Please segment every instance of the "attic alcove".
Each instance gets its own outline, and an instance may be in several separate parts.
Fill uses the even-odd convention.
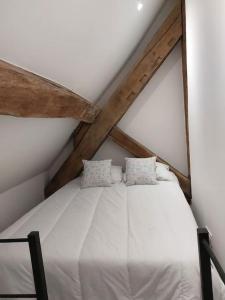
[[[0,12],[6,24],[4,30],[0,28],[0,35],[4,42],[0,48],[1,58],[16,64],[68,87],[92,102],[97,99],[100,106],[104,106],[111,93],[132,68],[137,58],[146,46],[165,19],[176,1],[166,1],[162,8],[163,1],[154,1],[150,4],[145,3],[145,9],[130,16],[129,22],[132,26],[124,25],[123,18],[127,13],[122,9],[120,18],[122,23],[117,24],[120,33],[109,42],[103,43],[103,36],[95,28],[94,32],[96,36],[95,43],[91,40],[92,50],[90,56],[90,47],[87,47],[89,33],[83,31],[82,45],[82,53],[78,50],[76,41],[71,39],[71,34],[63,36],[69,29],[59,30],[57,45],[62,47],[64,38],[73,50],[81,55],[74,56],[72,61],[68,61],[68,48],[63,47],[63,52],[56,51],[50,56],[48,51],[39,53],[32,51],[32,46],[37,46],[36,42],[32,45],[32,36],[29,44],[21,43],[29,37],[29,32],[23,32],[17,18],[25,13],[24,24],[28,29],[30,20],[28,14],[33,8],[24,0],[27,12],[18,9],[19,16],[15,18],[14,12],[7,10],[7,3],[4,4],[5,10]],[[12,207],[10,188],[19,185],[13,189],[13,193],[26,183],[28,187],[22,196],[20,202],[13,202],[16,213],[4,222],[4,208],[1,212],[3,221],[0,229],[3,229],[38,202],[36,200],[29,205],[27,200],[30,196],[36,199],[34,193],[42,196],[40,202],[43,198],[43,186],[52,178],[73,149],[73,141],[69,142],[69,138],[73,132],[78,122],[71,119],[17,119],[10,117],[1,117],[0,122],[6,126],[6,130],[1,126],[4,144],[1,148],[2,154],[2,168],[6,174],[2,183],[2,192],[4,192],[4,203],[8,203],[8,207]],[[182,73],[181,45],[179,43],[174,49],[132,106],[118,124],[121,129],[166,160],[186,175],[188,175],[187,157],[186,150]],[[99,159],[111,156],[115,163],[121,163],[123,156],[129,156],[127,152],[114,143],[108,138],[93,158]],[[6,34],[10,28],[6,16],[12,23],[17,37],[19,36],[21,40],[11,41],[11,36]],[[47,36],[38,34],[40,44],[38,49],[42,49]],[[54,32],[58,25],[53,17],[50,21],[50,31]],[[33,27],[43,33],[45,23],[38,29],[36,18]],[[105,29],[107,34],[113,29],[116,33],[115,23],[114,25]],[[41,191],[37,193],[30,181],[37,184]],[[9,52],[7,45],[13,45],[13,41],[17,43],[17,48],[11,47]],[[138,47],[137,46],[151,22],[151,25]],[[56,2],[56,6],[60,11],[62,3]],[[51,50],[55,41],[50,45],[51,40],[47,44]],[[47,8],[46,15],[51,7],[50,1]],[[97,53],[104,53],[104,57],[98,57]],[[89,22],[96,22],[96,15]],[[141,120],[145,121],[142,132]],[[17,155],[11,150],[17,148]],[[102,26],[102,22],[97,22],[98,26]],[[24,55],[19,55],[22,48]],[[109,13],[109,8],[105,7],[106,12]],[[81,22],[88,21],[85,17]],[[160,14],[155,17],[160,9]],[[77,37],[82,35],[80,31]],[[112,48],[113,44],[118,46]],[[37,11],[37,16],[41,11]],[[9,167],[10,172],[6,172]],[[64,147],[64,151],[60,153]]]
[[[110,186],[110,171],[119,170],[120,178],[112,189],[123,186],[127,192],[121,202],[127,212],[121,220],[125,227],[124,233],[129,232],[129,192],[137,191],[133,198],[137,205],[133,214],[138,217],[142,191],[149,190],[150,194],[144,196],[149,210],[145,209],[147,223],[142,222],[142,215],[137,221],[137,229],[142,224],[144,230],[158,220],[159,227],[163,224],[161,233],[156,237],[172,237],[164,228],[171,230],[169,218],[177,230],[181,233],[179,242],[166,243],[162,250],[168,251],[167,245],[178,246],[179,251],[188,254],[188,267],[190,262],[190,252],[195,251],[196,230],[195,216],[199,226],[207,226],[213,236],[209,244],[225,267],[224,254],[225,249],[224,234],[224,199],[225,189],[223,172],[225,144],[223,139],[225,127],[224,116],[224,57],[225,45],[223,37],[225,3],[221,0],[216,2],[210,1],[180,0],[41,0],[37,1],[23,0],[1,0],[0,5],[0,138],[0,232],[18,220],[7,232],[13,232],[17,225],[23,224],[15,234],[26,236],[26,223],[33,224],[43,236],[42,228],[46,230],[47,236],[55,215],[58,220],[58,212],[48,211],[45,205],[58,197],[61,208],[69,203],[63,193],[76,188],[89,195],[85,198],[94,205],[94,192],[80,189],[80,179],[64,187],[68,182],[82,172],[82,159],[101,160],[111,158],[114,165],[124,165],[124,158],[157,156],[159,162],[167,163],[175,176],[166,170],[170,177],[159,177],[160,164],[155,169],[159,186],[144,186],[126,187],[120,168],[108,168]],[[64,228],[72,228],[71,241],[78,245],[74,231],[74,221],[78,221],[77,230],[84,229],[88,223],[76,206],[77,198],[73,198],[74,210],[68,204],[68,211],[72,217],[70,221],[66,214]],[[183,218],[182,212],[175,202],[175,193],[165,192],[163,198],[167,204],[160,203],[161,196],[156,192],[164,185],[170,188],[172,183],[183,199],[178,203],[187,208],[187,219]],[[37,205],[37,211],[41,206],[40,218],[30,218],[32,222],[22,223]],[[207,230],[198,231],[204,240],[200,245],[200,262],[204,249]],[[107,231],[108,215],[99,210],[106,226],[100,226]],[[43,200],[61,188],[60,192],[47,201]],[[11,269],[12,275],[9,281],[13,288],[13,276],[17,274]],[[56,243],[64,256],[63,243]],[[152,240],[148,230],[145,241]],[[152,242],[146,255],[152,254]],[[114,213],[116,227],[119,219]],[[181,256],[177,255],[174,261],[180,261]],[[199,284],[192,275],[193,284]],[[167,212],[171,213],[171,217],[165,218]],[[108,197],[101,197],[109,204]],[[80,227],[79,218],[84,222]],[[81,196],[82,205],[86,203]],[[187,205],[184,195],[191,206]],[[105,238],[111,237],[111,231]],[[166,181],[173,178],[173,183]],[[160,213],[165,214],[161,220]],[[126,258],[125,270],[128,262]]]

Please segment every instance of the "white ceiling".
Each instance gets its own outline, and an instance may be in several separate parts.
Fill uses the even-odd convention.
[[[96,100],[120,69],[134,49],[155,17],[165,0],[140,0],[144,6],[140,12],[137,8],[139,1],[134,0],[30,0],[0,0],[0,57],[52,79],[72,89],[77,93],[91,100]]]

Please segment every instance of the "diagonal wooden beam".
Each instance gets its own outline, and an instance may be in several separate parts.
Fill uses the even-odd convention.
[[[46,190],[46,196],[50,195],[75,177],[78,176],[82,169],[82,159],[91,159],[106,138],[110,131],[119,121],[160,66],[175,46],[180,39],[182,35],[181,7],[178,4],[170,14],[147,47],[142,56],[132,70],[111,97],[108,102],[99,114],[94,123],[90,126],[74,152],[68,158],[47,187]],[[166,26],[166,30],[162,29]]]
[[[20,68],[0,60],[0,114],[5,115],[9,115],[19,117],[69,117],[84,121],[89,123],[93,122],[99,110],[92,104],[78,95],[67,89],[44,78],[24,70]]]
[[[182,173],[172,166],[167,162],[158,156],[153,152],[137,141],[125,133],[120,129],[118,127],[114,127],[110,133],[110,135],[113,141],[126,150],[136,157],[148,157],[157,156],[157,161],[169,165],[170,169],[177,177],[184,193],[189,197],[191,197],[191,183],[189,178],[182,174]]]
[[[90,126],[90,124],[84,122],[80,122],[78,126],[76,128],[73,133],[73,139],[74,149],[76,149],[80,143]]]

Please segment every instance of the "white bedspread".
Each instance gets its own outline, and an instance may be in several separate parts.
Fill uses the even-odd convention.
[[[49,296],[50,300],[165,300],[200,300],[200,289],[197,246],[196,237],[196,225],[190,209],[177,183],[173,182],[163,182],[158,185],[150,186],[135,186],[127,187],[123,184],[116,184],[111,187],[99,188],[79,189],[79,179],[72,182],[31,211],[0,235],[0,238],[25,237],[32,229],[40,232]],[[28,247],[22,244],[12,245],[0,245],[0,293],[30,293],[34,291]]]

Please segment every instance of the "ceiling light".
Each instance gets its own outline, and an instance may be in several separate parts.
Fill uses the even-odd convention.
[[[141,11],[143,7],[143,3],[139,2],[138,2],[137,6],[137,10],[140,11]]]

